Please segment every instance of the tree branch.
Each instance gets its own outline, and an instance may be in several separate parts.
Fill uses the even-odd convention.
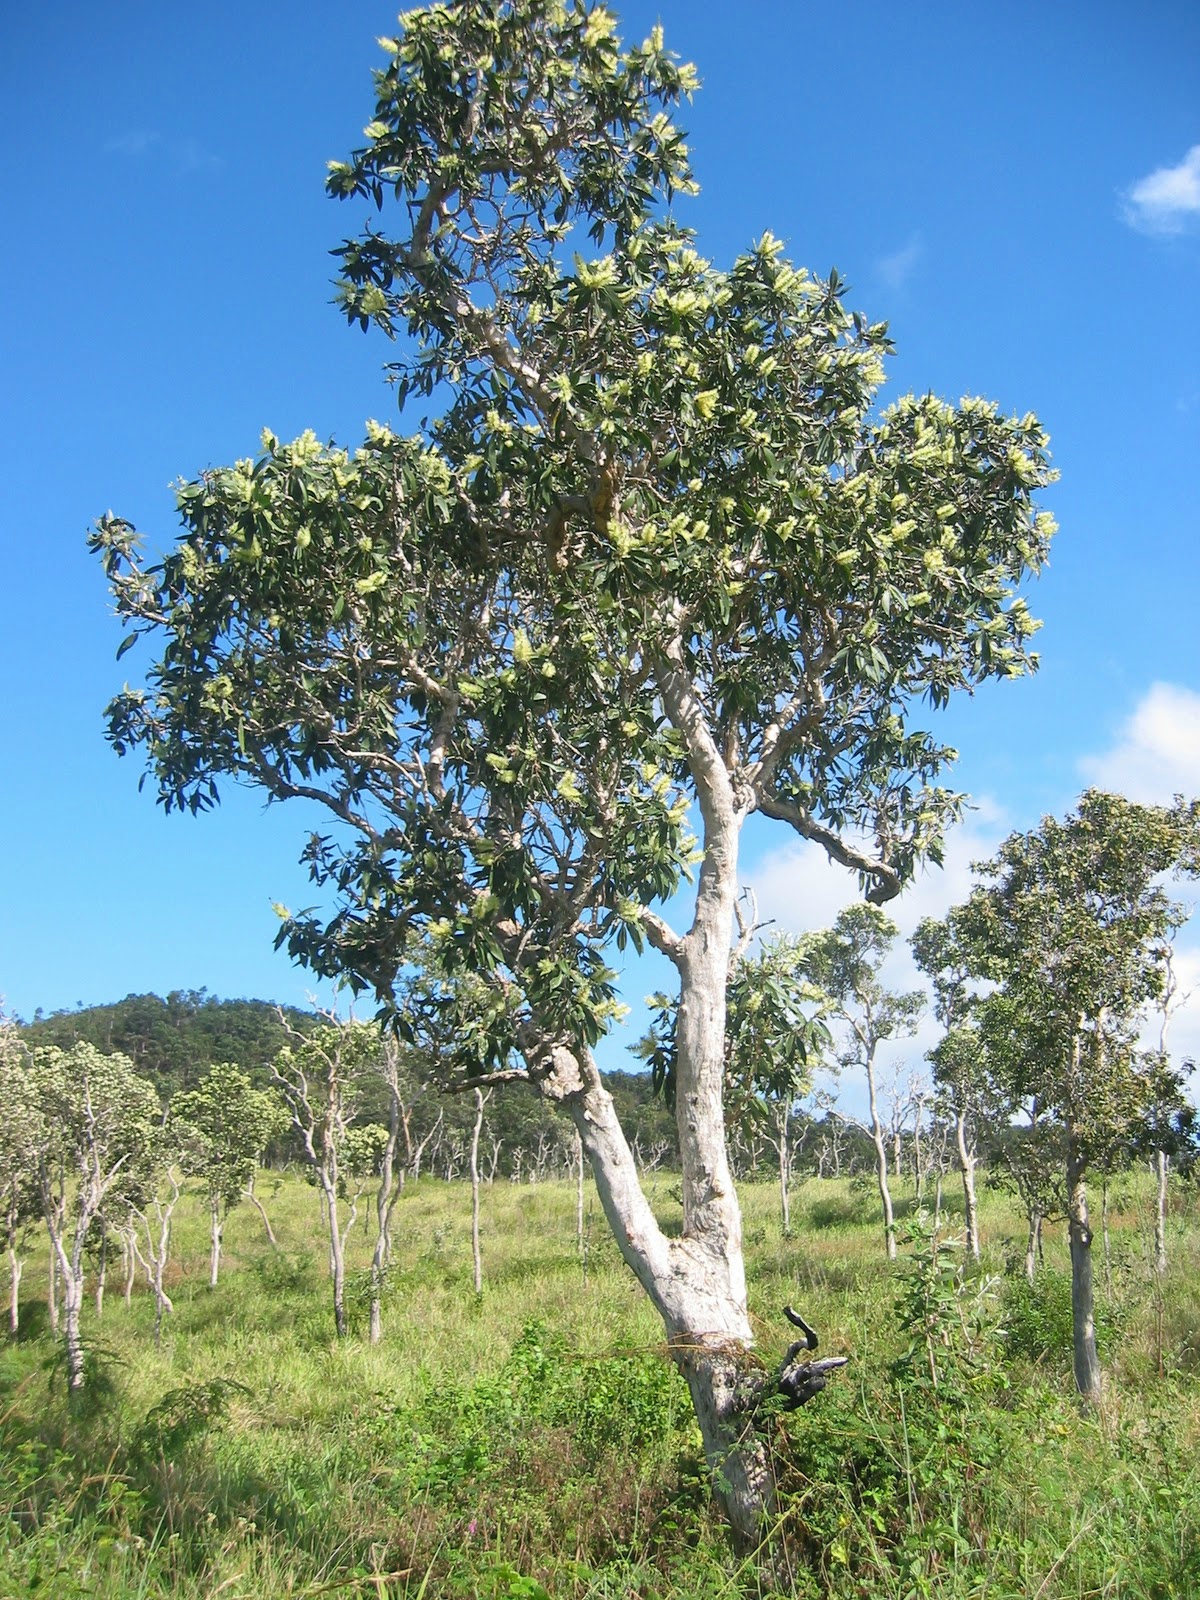
[[[832,830],[819,823],[794,803],[774,796],[762,796],[757,807],[764,815],[787,823],[803,837],[819,844],[830,858],[873,879],[876,885],[865,896],[871,904],[881,904],[895,897],[903,887],[900,875],[886,863],[850,846]]]

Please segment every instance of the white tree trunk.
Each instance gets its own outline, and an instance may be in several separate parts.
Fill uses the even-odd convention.
[[[123,1228],[121,1233],[122,1243],[122,1257],[124,1273],[123,1298],[126,1309],[130,1309],[135,1278],[137,1261],[133,1246],[130,1228]]]
[[[210,1199],[210,1265],[209,1288],[216,1289],[218,1282],[223,1233],[223,1227],[220,1210],[220,1201],[218,1196],[212,1195]]]
[[[956,1108],[955,1124],[956,1144],[963,1184],[966,1231],[969,1250],[974,1260],[980,1259],[980,1241],[975,1174],[977,1159],[966,1129],[966,1112],[961,1108]]]
[[[480,1137],[484,1113],[484,1096],[481,1089],[476,1088],[474,1092],[476,1111],[470,1147],[470,1168],[472,1203],[472,1250],[474,1291],[477,1297],[482,1295],[483,1281],[480,1236],[480,1177],[478,1155]]]
[[[51,1243],[47,1290],[47,1307],[48,1321],[52,1337],[58,1337],[60,1322],[59,1273],[58,1255],[51,1232]]]
[[[1074,1373],[1079,1394],[1089,1404],[1098,1403],[1101,1397],[1101,1371],[1096,1347],[1093,1276],[1091,1250],[1092,1236],[1089,1221],[1084,1167],[1073,1133],[1068,1134],[1068,1220],[1072,1277],[1072,1305]]]
[[[277,1240],[269,1218],[255,1191],[255,1177],[252,1176],[245,1191],[245,1197],[250,1200],[260,1216],[269,1242],[273,1248],[277,1248]]]
[[[1155,1153],[1156,1189],[1154,1235],[1154,1249],[1156,1273],[1160,1279],[1165,1277],[1167,1269],[1166,1223],[1169,1159],[1165,1151],[1160,1150]]]
[[[11,1242],[8,1249],[10,1268],[10,1306],[9,1313],[10,1331],[14,1337],[19,1331],[19,1293],[24,1264]]]
[[[582,1140],[577,1128],[575,1134],[576,1200],[576,1235],[577,1253],[582,1261],[585,1256],[585,1189],[584,1166],[585,1158]]]
[[[338,1202],[336,1187],[336,1174],[331,1178],[327,1173],[320,1176],[320,1190],[323,1210],[329,1235],[329,1255],[336,1337],[340,1340],[347,1336],[348,1324],[345,1303],[345,1262],[342,1233],[339,1225]]]
[[[792,1155],[788,1132],[789,1108],[785,1103],[779,1115],[777,1149],[779,1160],[781,1223],[782,1233],[785,1238],[790,1237],[791,1232],[790,1217],[790,1191]]]
[[[871,1122],[870,1131],[876,1154],[877,1184],[880,1196],[884,1223],[886,1253],[889,1260],[896,1259],[896,1240],[893,1205],[889,1184],[889,1164],[884,1130],[879,1114],[873,1049],[867,1053],[865,1064]]]
[[[97,1319],[102,1317],[107,1274],[108,1252],[108,1231],[106,1223],[102,1223],[102,1230],[98,1269],[94,1292],[94,1300]]]

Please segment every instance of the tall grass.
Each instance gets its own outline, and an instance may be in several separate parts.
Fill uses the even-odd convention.
[[[735,1557],[709,1507],[705,1472],[684,1386],[664,1356],[662,1333],[590,1199],[582,1257],[576,1246],[573,1186],[496,1184],[483,1195],[484,1294],[472,1294],[468,1188],[422,1180],[400,1202],[382,1345],[365,1343],[370,1238],[360,1226],[350,1248],[351,1339],[336,1342],[316,1192],[293,1178],[260,1184],[280,1242],[273,1250],[249,1207],[230,1217],[220,1286],[207,1289],[207,1218],[195,1196],[180,1207],[175,1264],[167,1285],[176,1309],[155,1349],[152,1298],[139,1288],[129,1312],[111,1290],[103,1317],[85,1322],[92,1381],[82,1404],[69,1404],[42,1307],[27,1298],[22,1336],[0,1348],[0,1596],[166,1596],[573,1597],[799,1595],[907,1597],[1189,1597],[1200,1594],[1200,1225],[1190,1193],[1177,1196],[1171,1272],[1160,1290],[1149,1267],[1149,1188],[1131,1182],[1114,1208],[1112,1278],[1102,1326],[1110,1398],[1100,1415],[1081,1416],[1070,1397],[1063,1240],[1050,1232],[1045,1268],[1032,1292],[1011,1269],[1023,1254],[1022,1227],[1001,1196],[985,1197],[983,1272],[960,1284],[921,1241],[889,1269],[871,1194],[848,1181],[810,1181],[796,1190],[791,1239],[782,1238],[771,1184],[743,1188],[752,1309],[764,1359],[775,1362],[791,1334],[779,1311],[790,1300],[852,1364],[804,1411],[765,1418],[782,1486],[771,1540],[757,1563]],[[666,1227],[678,1227],[677,1179],[661,1174],[653,1198]],[[997,1284],[973,1333],[965,1313],[988,1274]],[[913,1341],[932,1341],[942,1378],[935,1390]],[[45,1261],[35,1258],[24,1282],[36,1290]],[[902,1189],[901,1220],[915,1207]]]

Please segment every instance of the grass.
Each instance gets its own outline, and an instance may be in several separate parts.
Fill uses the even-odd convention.
[[[769,1559],[756,1566],[738,1560],[710,1511],[703,1463],[683,1384],[663,1357],[662,1332],[589,1198],[584,1257],[576,1249],[572,1187],[498,1184],[483,1194],[484,1296],[472,1296],[468,1190],[425,1179],[401,1199],[382,1345],[365,1343],[367,1231],[356,1229],[351,1250],[351,1339],[336,1343],[316,1192],[291,1176],[266,1200],[281,1246],[272,1250],[251,1208],[231,1215],[219,1288],[207,1288],[207,1220],[194,1196],[182,1205],[169,1287],[176,1309],[155,1349],[152,1299],[140,1287],[128,1312],[112,1282],[103,1317],[85,1322],[94,1380],[84,1404],[68,1405],[42,1306],[29,1298],[44,1280],[44,1255],[28,1265],[23,1335],[0,1347],[0,1598],[333,1596],[612,1600],[783,1594],[998,1600],[1019,1596],[1167,1600],[1200,1594],[1200,1220],[1195,1193],[1181,1189],[1172,1221],[1170,1277],[1160,1293],[1149,1267],[1149,1188],[1131,1180],[1113,1203],[1112,1288],[1101,1309],[1109,1398],[1102,1415],[1082,1417],[1070,1398],[1065,1241],[1050,1229],[1045,1269],[1031,1294],[1011,1268],[1023,1256],[1023,1228],[1001,1195],[984,1197],[985,1272],[999,1281],[973,1324],[978,1282],[936,1267],[927,1242],[894,1268],[886,1266],[872,1192],[854,1181],[807,1181],[793,1195],[793,1237],[781,1238],[773,1185],[743,1186],[751,1306],[764,1355],[774,1361],[791,1335],[779,1312],[791,1300],[820,1328],[823,1348],[853,1358],[829,1390],[803,1411],[767,1421],[782,1487]],[[660,1216],[678,1226],[677,1180],[664,1173],[653,1183]],[[929,1383],[927,1332],[941,1377]],[[901,1221],[916,1208],[902,1190]]]

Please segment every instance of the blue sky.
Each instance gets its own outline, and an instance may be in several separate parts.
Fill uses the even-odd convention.
[[[273,899],[303,906],[310,894],[296,860],[309,818],[241,793],[207,818],[164,817],[102,740],[102,707],[139,655],[114,664],[118,631],[83,538],[90,520],[110,506],[164,544],[174,531],[170,481],[255,450],[262,426],[355,442],[367,416],[390,417],[385,341],[348,330],[330,306],[331,247],[356,226],[354,213],[323,197],[324,162],[346,155],[369,119],[376,36],[394,30],[394,8],[368,0],[210,0],[194,8],[120,0],[105,8],[45,0],[0,21],[7,182],[0,220],[0,535],[3,551],[0,993],[19,1014],[180,987],[302,1001],[311,981],[273,951]],[[670,45],[698,65],[704,88],[684,116],[703,193],[680,212],[719,264],[770,228],[800,264],[850,279],[852,305],[889,322],[899,347],[887,392],[981,393],[1047,424],[1062,480],[1046,498],[1062,526],[1050,569],[1033,592],[1044,670],[1031,682],[989,690],[949,714],[961,783],[982,801],[941,879],[924,879],[899,912],[904,925],[962,891],[969,859],[1097,780],[1152,799],[1200,787],[1200,509],[1200,8],[1191,0],[1057,3],[804,6],[779,0],[637,2],[618,8],[627,39],[661,19]],[[853,888],[803,851],[759,828],[748,839],[747,872],[780,925],[819,925]],[[651,979],[630,973],[631,1000]],[[620,1065],[625,1038],[605,1053]]]

